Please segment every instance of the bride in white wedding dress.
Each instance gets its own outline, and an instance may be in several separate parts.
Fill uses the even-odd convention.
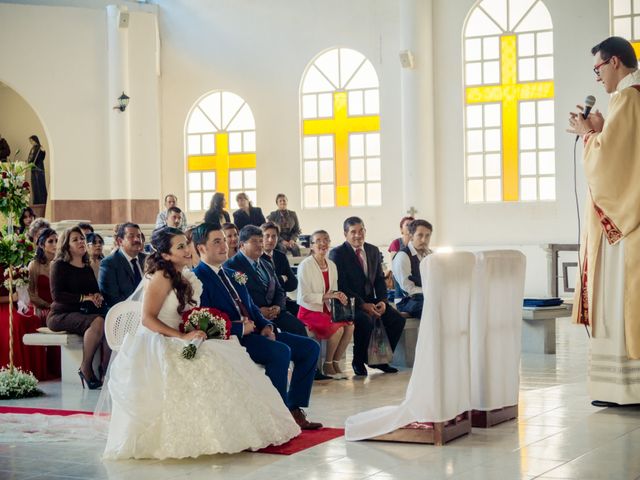
[[[111,366],[108,387],[113,406],[104,458],[109,459],[140,458],[180,458],[219,453],[234,453],[247,449],[256,450],[272,444],[282,444],[299,434],[300,430],[269,379],[233,337],[229,340],[207,340],[200,346],[194,360],[185,360],[181,354],[185,341],[205,334],[199,331],[183,334],[178,329],[181,319],[181,312],[197,306],[203,286],[195,275],[183,267],[191,264],[191,255],[186,238],[181,231],[167,227],[155,232],[151,240],[155,251],[147,260],[141,323],[135,335],[128,335]]]

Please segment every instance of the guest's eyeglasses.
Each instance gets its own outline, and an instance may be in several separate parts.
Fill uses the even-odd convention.
[[[605,65],[609,63],[612,59],[614,57],[612,57],[607,60],[602,62],[601,63],[596,65],[593,69],[594,72],[597,77],[600,77],[600,68]]]

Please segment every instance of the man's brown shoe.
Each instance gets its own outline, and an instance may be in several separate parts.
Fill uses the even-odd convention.
[[[307,420],[305,412],[300,408],[295,408],[290,411],[295,421],[302,430],[314,430],[322,428],[323,426],[320,422],[311,422]]]

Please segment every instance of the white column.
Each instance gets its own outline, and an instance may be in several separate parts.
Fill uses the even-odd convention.
[[[109,163],[110,199],[131,199],[130,162],[130,120],[128,110],[124,112],[112,108],[118,104],[117,98],[124,92],[129,92],[129,81],[128,52],[129,48],[128,27],[119,27],[119,17],[121,12],[127,12],[126,7],[114,5],[107,5],[107,49],[108,103],[109,153],[108,157]]]
[[[413,207],[417,211],[416,216],[437,223],[436,214],[434,128],[433,47],[433,25],[432,0],[400,0],[400,49],[409,51],[413,54],[414,64],[413,68],[402,68],[401,79],[401,97],[402,111],[401,115],[403,178],[403,215]]]

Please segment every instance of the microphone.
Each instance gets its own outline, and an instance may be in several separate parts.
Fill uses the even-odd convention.
[[[585,99],[584,104],[585,102],[585,107],[583,112],[582,115],[585,120],[588,116],[592,108],[595,104],[596,100],[594,96],[590,95],[588,95]]]

